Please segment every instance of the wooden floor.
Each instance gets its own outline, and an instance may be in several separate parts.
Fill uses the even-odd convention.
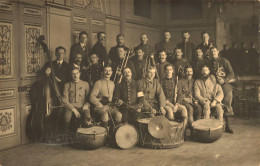
[[[105,147],[95,150],[90,151],[84,150],[79,150],[68,146],[48,145],[36,143],[24,145],[3,151],[0,152],[0,165],[5,166],[55,166],[63,165],[61,166],[113,166],[144,166],[189,166],[193,165],[206,166],[260,166],[260,120],[252,119],[244,119],[234,118],[232,121],[235,134],[230,134],[224,133],[220,139],[213,143],[209,144],[186,141],[181,147],[173,149],[161,150],[148,149],[137,146],[128,150],[122,150],[113,148]]]

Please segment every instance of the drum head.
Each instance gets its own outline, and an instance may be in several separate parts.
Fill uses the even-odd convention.
[[[136,120],[140,123],[143,123],[148,124],[152,118],[144,118]]]
[[[136,127],[134,127],[130,125],[127,124],[119,126],[117,130],[116,129],[115,138],[116,142],[119,147],[123,149],[127,149],[131,148],[136,145],[136,144],[138,140],[138,134],[135,128]]]
[[[202,119],[200,120],[194,121],[192,124],[193,128],[201,130],[208,130],[209,128],[212,129],[218,129],[223,127],[223,122],[219,120],[215,119]]]
[[[152,136],[156,138],[160,138],[159,139],[167,137],[168,134],[170,130],[170,124],[168,119],[163,116],[159,116],[152,118],[149,123],[148,126],[148,130],[151,135]]]
[[[106,132],[106,129],[103,127],[98,126],[94,126],[90,128],[78,128],[77,132],[83,134],[87,134],[85,135],[90,134],[96,134],[94,133],[99,134],[101,134]]]

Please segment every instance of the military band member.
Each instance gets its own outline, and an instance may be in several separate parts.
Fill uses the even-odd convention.
[[[178,85],[179,90],[179,94],[177,97],[177,102],[180,103],[186,107],[188,112],[188,121],[190,125],[194,120],[194,114],[196,114],[196,120],[201,119],[202,117],[202,108],[198,103],[196,99],[195,101],[193,86],[194,88],[194,81],[195,81],[192,76],[193,76],[193,70],[191,66],[186,66],[184,70],[185,74],[185,76],[184,78],[179,80]]]
[[[70,65],[70,70],[72,71],[73,69],[77,69],[79,70],[81,74],[80,75],[80,79],[84,81],[87,81],[87,75],[85,74],[87,74],[86,70],[87,72],[87,67],[82,64],[82,55],[80,53],[76,53],[78,54],[74,55],[73,59],[73,63],[71,64]]]
[[[113,100],[119,105],[119,109],[122,114],[122,122],[125,123],[127,122],[132,123],[138,118],[138,112],[141,112],[141,105],[139,105],[139,102],[137,94],[138,94],[137,83],[138,82],[132,79],[132,74],[130,68],[126,68],[124,69],[123,70],[123,76],[124,78],[122,82],[115,87],[114,95],[113,96]]]
[[[93,53],[90,56],[90,60],[91,64],[88,68],[86,73],[86,78],[90,85],[90,87],[93,87],[94,83],[98,80],[102,78],[103,66],[103,64],[99,62],[99,56],[98,58],[97,54]]]
[[[229,117],[234,115],[233,110],[231,105],[232,103],[232,97],[233,99],[232,91],[233,87],[232,86],[229,82],[232,79],[234,79],[234,73],[232,67],[230,63],[227,59],[220,57],[219,56],[219,52],[217,48],[215,47],[211,47],[211,53],[213,58],[211,62],[211,64],[212,70],[216,77],[217,81],[221,86],[223,90],[224,94],[224,98],[222,102],[223,102],[225,111],[224,116],[226,122],[226,126],[225,128],[226,132],[231,133],[233,133],[233,131],[231,127],[230,126]]]
[[[104,46],[105,41],[106,37],[106,36],[105,32],[98,32],[97,35],[97,39],[98,39],[97,43],[93,46],[91,50],[91,54],[95,53],[99,58],[99,62],[102,64],[105,63],[103,64],[107,64],[108,60],[108,57],[106,49]]]
[[[86,65],[87,66],[89,62],[90,44],[89,46],[88,40],[88,36],[87,32],[83,31],[79,33],[79,43],[75,43],[71,48],[70,56],[69,61],[70,64],[73,63],[73,56],[78,53],[80,53],[82,55],[82,59],[83,65]]]
[[[177,43],[177,48],[181,48],[183,51],[183,58],[187,60],[188,60],[189,63],[191,64],[191,63],[194,59],[193,54],[194,56],[194,51],[195,47],[193,43],[191,42],[190,41],[190,35],[188,31],[183,31],[182,34],[183,42],[182,42],[178,44]]]
[[[118,55],[118,47],[122,47],[125,49],[123,50],[128,50],[129,48],[124,45],[125,43],[125,36],[122,34],[118,34],[116,37],[116,39],[117,45],[111,48],[108,55],[109,60],[108,60],[109,62],[107,63],[112,64],[114,62],[119,60]]]
[[[147,70],[146,78],[142,79],[137,82],[138,84],[138,88],[140,96],[144,96],[142,101],[141,102],[143,105],[145,109],[145,112],[150,112],[148,115],[148,116],[153,117],[158,113],[164,115],[166,114],[166,112],[164,108],[165,104],[165,96],[162,88],[161,85],[157,79],[154,79],[156,70],[154,67],[150,66],[149,66]]]
[[[178,76],[180,77],[178,78],[183,78],[185,74],[184,73],[184,68],[189,65],[189,62],[187,60],[183,59],[183,53],[181,48],[175,48],[175,58],[173,62],[174,67],[175,67],[177,77]]]
[[[63,91],[64,85],[64,84],[70,80],[70,75],[67,73],[70,73],[70,67],[68,63],[64,61],[64,57],[66,54],[66,50],[64,47],[60,46],[56,48],[55,51],[56,60],[51,62],[54,70],[55,78],[58,84],[61,93]],[[51,70],[50,64],[51,63],[47,62],[42,69],[42,73],[43,71],[47,77],[48,76],[50,75],[52,71]]]
[[[164,39],[156,44],[154,47],[155,48],[155,52],[156,54],[161,50],[165,50],[165,51],[167,55],[167,60],[168,62],[172,62],[174,53],[174,48],[175,46],[171,39],[171,33],[168,31],[166,31],[162,34],[164,35]],[[157,60],[158,60],[158,57],[154,58]]]
[[[138,48],[139,50],[139,48],[143,50],[144,54],[144,59],[149,55],[152,53],[154,53],[154,48],[147,43],[148,41],[148,35],[144,33],[140,35],[140,39],[141,43],[136,47],[134,49],[136,52]]]
[[[209,41],[210,37],[208,33],[207,32],[203,32],[201,33],[202,43],[197,46],[197,48],[200,48],[203,52],[204,57],[205,59],[209,59],[209,60],[213,58],[211,57],[210,56],[210,47],[214,46],[213,45],[213,43]]]
[[[169,64],[165,66],[165,74],[166,72],[165,78],[164,78],[161,80],[161,84],[166,98],[166,106],[164,107],[166,111],[166,116],[169,120],[173,120],[174,118],[174,114],[179,113],[180,113],[184,124],[184,128],[186,128],[187,122],[187,109],[182,105],[176,101],[176,100],[178,93],[176,88],[177,88],[176,84],[177,82],[173,76],[174,69],[173,65]]]
[[[215,109],[215,110],[217,114],[217,119],[223,121],[223,111],[221,101],[223,100],[224,94],[221,87],[217,82],[215,76],[210,74],[210,70],[208,66],[204,65],[202,68],[201,73],[202,71],[202,78],[195,81],[194,86],[194,91],[195,99],[197,99],[202,106],[203,108],[204,119],[205,117],[206,119],[210,118],[211,110],[211,108]]]
[[[112,66],[114,75],[113,73],[112,78],[113,79],[118,75],[119,77],[122,73],[122,71],[117,71],[117,69],[121,69],[122,67],[122,69],[126,67],[130,68],[132,72],[132,77],[135,81],[136,79],[136,74],[135,67],[132,61],[128,59],[127,64],[126,62],[126,66],[122,66],[123,64],[124,59],[127,55],[126,56],[127,52],[123,46],[119,46],[117,49],[118,52],[117,57],[118,55],[118,59],[117,61],[113,61]],[[115,80],[116,85],[118,82],[118,80]]]
[[[144,71],[146,67],[147,63],[145,58],[144,57],[144,52],[141,48],[137,48],[135,52],[136,52],[136,55],[132,58],[131,59],[131,60],[133,63],[135,67],[136,75],[136,80],[138,80],[142,79],[145,73],[145,71]]]
[[[208,63],[207,59],[204,59],[203,56],[203,50],[202,52],[201,48],[197,48],[195,52],[195,56],[194,60],[192,64],[194,71],[193,77],[196,79],[201,77],[201,70],[202,66],[207,65],[208,65]]]
[[[122,114],[119,112],[117,108],[110,105],[108,104],[113,101],[112,100],[113,96],[113,93],[115,86],[114,82],[110,80],[110,78],[112,74],[112,68],[109,66],[105,66],[104,69],[103,76],[104,74],[103,78],[95,82],[95,83],[90,94],[89,100],[92,105],[93,103],[94,109],[94,110],[97,114],[101,116],[101,125],[106,128],[108,127],[108,122],[110,118],[113,118],[113,122],[117,125],[121,122],[122,118]],[[109,116],[111,115],[112,117]]]
[[[163,50],[161,50],[158,52],[159,56],[158,63],[156,65],[159,77],[160,77],[159,80],[160,80],[164,79],[166,75],[165,70],[165,66],[170,64],[167,60],[167,55],[165,51]]]
[[[72,117],[74,114],[77,119],[81,118],[83,121],[83,126],[90,127],[92,126],[91,120],[90,109],[90,105],[87,101],[89,95],[90,89],[89,85],[87,82],[80,80],[80,71],[76,68],[71,71],[72,79],[72,81],[66,83],[64,87],[63,96],[62,100],[64,104],[65,108],[65,124],[67,131],[70,127],[70,123]]]

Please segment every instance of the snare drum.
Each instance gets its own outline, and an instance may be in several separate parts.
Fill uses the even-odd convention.
[[[79,128],[77,131],[78,141],[78,145],[79,143],[80,148],[89,149],[96,149],[104,145],[105,142],[107,137],[107,132],[105,128],[103,127],[97,126],[93,126],[95,127],[87,128]]]
[[[123,124],[125,125],[119,125],[115,130],[115,141],[118,147],[123,149],[127,149],[131,148],[137,144],[138,140],[138,133],[134,126],[127,124]]]
[[[193,133],[193,139],[196,141],[208,143],[216,141],[218,139],[222,136],[223,130],[223,122],[219,120],[215,119],[203,119],[195,121],[192,123]]]
[[[183,130],[183,123],[173,122],[175,121],[170,121],[170,128],[169,132],[166,136],[165,138],[160,138],[160,139],[152,137],[148,130],[148,123],[150,122],[151,118],[145,118],[137,120],[136,128],[137,127],[139,134],[139,138],[138,145],[145,147],[157,149],[164,149],[175,148],[180,146],[184,143]]]

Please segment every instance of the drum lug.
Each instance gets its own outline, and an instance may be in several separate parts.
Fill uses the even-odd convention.
[[[208,134],[212,134],[211,133],[210,127],[208,130]]]
[[[94,132],[94,140],[96,140],[96,131],[92,131]]]

